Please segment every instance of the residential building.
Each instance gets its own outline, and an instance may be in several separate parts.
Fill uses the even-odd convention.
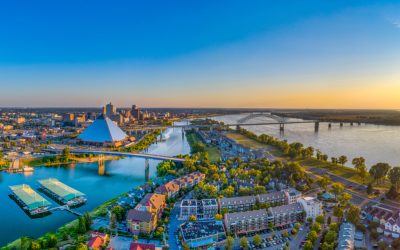
[[[170,181],[165,184],[158,187],[155,191],[156,193],[166,195],[167,198],[172,198],[179,194],[179,189],[180,191],[179,185],[172,181]]]
[[[257,210],[249,211],[242,212],[228,213],[224,215],[224,223],[227,230],[235,234],[242,234],[250,232],[257,232],[268,228],[268,213],[266,209]]]
[[[338,245],[336,249],[337,250],[350,250],[354,249],[354,243],[355,227],[354,225],[348,222],[344,222],[346,223],[342,223],[342,224],[339,231]]]
[[[189,174],[173,180],[172,182],[176,184],[181,188],[189,188],[193,187],[205,179],[205,175],[199,172],[192,172],[194,173]]]
[[[183,220],[188,220],[193,214],[199,220],[214,219],[216,214],[218,213],[218,204],[216,199],[205,199],[201,200],[189,199],[185,199],[181,201],[180,210],[180,219]]]
[[[274,227],[281,226],[282,226],[300,221],[304,219],[303,216],[304,211],[303,206],[299,203],[294,203],[290,204],[281,206],[273,207],[268,208],[268,220],[273,223]]]
[[[400,210],[396,210],[390,209],[386,207],[375,205],[377,206],[371,206],[362,211],[361,215],[369,221],[374,221],[379,223],[378,230],[377,228],[378,233],[382,233],[386,236],[389,236],[395,238],[400,238]]]
[[[284,190],[284,193],[286,197],[286,204],[292,204],[298,202],[298,201],[302,196],[301,192],[293,188],[289,188],[289,189]]]
[[[287,196],[286,196],[285,192],[279,191],[275,191],[277,192],[272,192],[258,195],[258,201],[261,203],[267,203],[271,205],[272,206],[282,205],[286,204],[287,200]]]
[[[129,250],[155,250],[157,249],[155,244],[149,244],[134,242],[133,241],[130,245],[130,246]]]
[[[315,219],[315,218],[323,213],[322,204],[318,199],[311,197],[305,197],[298,200],[301,205],[302,205],[306,214],[306,218],[312,218],[314,221]]]
[[[253,209],[255,205],[257,200],[257,196],[243,196],[239,197],[227,197],[221,198],[219,199],[219,203],[220,211],[226,210],[229,212],[236,212],[245,211]]]
[[[225,243],[226,237],[225,230],[222,221],[196,221],[194,222],[188,222],[184,223],[180,226],[180,230],[182,237],[182,241],[187,244],[188,244],[191,249],[207,249],[208,246],[218,246],[223,247]]]
[[[127,219],[128,230],[134,234],[144,233],[149,234],[156,229],[158,219],[161,217],[162,212],[165,207],[166,202],[165,201],[165,195],[157,194],[147,194],[139,203],[134,209],[129,210],[127,215]]]

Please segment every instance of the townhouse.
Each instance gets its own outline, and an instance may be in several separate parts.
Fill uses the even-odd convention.
[[[167,183],[158,187],[155,189],[155,193],[159,194],[163,194],[164,195],[168,198],[172,198],[176,197],[179,193],[180,187],[175,183],[171,181]]]
[[[178,185],[180,189],[185,188],[189,188],[193,187],[205,179],[205,175],[197,171],[192,173],[178,178],[171,181],[172,182]]]
[[[364,217],[369,221],[374,221],[379,223],[378,230],[377,228],[378,233],[382,233],[386,236],[389,236],[395,238],[400,238],[400,210],[395,210],[384,207],[378,206],[372,206],[367,208],[360,214]]]
[[[341,224],[339,232],[338,245],[336,249],[337,250],[350,250],[354,249],[354,241],[355,231],[355,227],[352,223],[346,222]]]

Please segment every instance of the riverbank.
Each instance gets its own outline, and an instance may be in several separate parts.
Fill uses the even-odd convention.
[[[209,157],[210,161],[215,162],[221,159],[221,153],[217,146],[210,146],[205,144],[197,133],[193,131],[188,131],[186,134],[188,143],[189,143],[191,150],[192,153],[203,152],[207,152]]]
[[[20,160],[20,164],[23,166],[37,167],[40,166],[55,166],[67,164],[82,163],[89,163],[96,162],[98,161],[98,157],[94,155],[71,155],[68,160],[64,160],[61,156],[55,155],[53,156],[49,156],[30,158],[25,158]],[[104,155],[102,160],[106,161],[117,160],[122,158],[123,157],[119,156]]]

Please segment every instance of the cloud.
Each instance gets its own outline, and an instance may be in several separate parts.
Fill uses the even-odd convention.
[[[396,28],[400,28],[400,20],[396,20],[398,21],[394,21],[393,24]]]

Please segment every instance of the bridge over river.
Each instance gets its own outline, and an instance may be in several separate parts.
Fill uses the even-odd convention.
[[[70,152],[76,154],[85,154],[104,155],[123,156],[130,157],[134,157],[147,159],[156,160],[179,162],[183,163],[186,159],[180,158],[167,156],[151,154],[141,153],[121,152],[117,151],[95,150],[75,149],[71,149]],[[55,153],[60,153],[63,151],[60,149],[45,149],[45,151]]]

